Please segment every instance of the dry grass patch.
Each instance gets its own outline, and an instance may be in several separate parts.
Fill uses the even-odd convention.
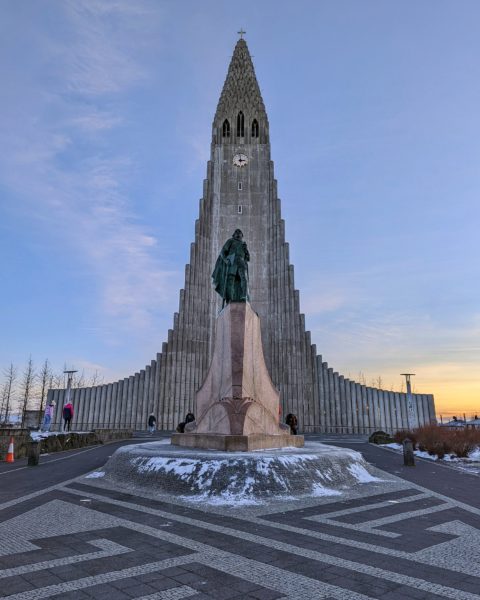
[[[401,444],[405,438],[411,439],[415,449],[428,452],[431,455],[436,455],[441,459],[447,454],[454,454],[460,458],[466,457],[478,446],[480,446],[480,429],[467,429],[459,428],[451,429],[434,425],[428,425],[412,430],[401,430],[396,432],[394,436],[395,442]]]

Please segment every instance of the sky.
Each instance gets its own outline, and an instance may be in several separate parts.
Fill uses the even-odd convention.
[[[399,2],[395,0],[244,0],[241,4],[214,0],[22,0],[3,0],[0,6],[0,260],[2,291],[0,298],[0,369],[13,363],[21,369],[30,355],[38,366],[46,357],[60,371],[66,365],[90,373],[97,369],[106,382],[125,377],[149,364],[165,341],[178,305],[209,157],[212,121],[240,27],[244,29],[270,122],[272,154],[301,308],[318,351],[340,374],[369,383],[380,381],[386,389],[402,390],[401,372],[413,372],[415,392],[435,394],[437,414],[480,413],[480,270],[479,251],[480,199],[480,81],[478,74],[480,5],[476,0]]]

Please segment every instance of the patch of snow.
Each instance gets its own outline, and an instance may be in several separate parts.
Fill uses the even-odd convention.
[[[314,497],[329,496],[337,496],[341,495],[341,492],[337,490],[329,489],[331,488],[326,488],[320,484],[317,483],[312,486],[312,496]]]
[[[193,503],[200,503],[215,506],[223,506],[227,505],[242,506],[253,506],[262,504],[262,502],[249,496],[243,496],[239,494],[234,494],[226,492],[219,496],[208,496],[207,494],[203,494],[195,496],[179,496],[182,500]]]
[[[278,456],[277,458],[280,463],[284,466],[289,466],[297,464],[297,463],[316,459],[315,455],[302,454],[295,456]]]
[[[479,461],[480,461],[480,446],[479,446],[469,454],[468,458],[470,459],[468,460]]]
[[[380,479],[371,475],[363,465],[356,463],[352,464],[347,467],[351,474],[361,483],[377,482],[384,481]]]
[[[178,460],[165,457],[153,457],[144,462],[143,463],[144,458],[135,459],[134,462],[136,464],[138,471],[146,473],[158,471],[163,471],[167,473],[174,473],[183,479],[188,478],[194,471],[199,461],[183,458]]]
[[[381,444],[382,447],[390,448],[398,451],[404,450],[401,444],[393,443],[390,443],[386,444]]]
[[[85,476],[85,478],[101,478],[105,476],[105,472],[103,471],[94,471]]]
[[[436,455],[432,455],[428,454],[428,452],[417,450],[416,449],[414,453],[417,457],[421,458],[435,461],[438,460],[438,456]]]
[[[446,454],[442,460],[446,462],[459,462],[460,459],[455,455],[451,454]]]

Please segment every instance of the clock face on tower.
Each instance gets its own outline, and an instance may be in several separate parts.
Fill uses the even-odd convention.
[[[244,154],[238,153],[240,154],[236,154],[233,158],[233,165],[238,167],[242,167],[248,164],[248,157]]]

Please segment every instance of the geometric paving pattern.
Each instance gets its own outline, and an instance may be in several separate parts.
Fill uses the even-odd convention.
[[[380,472],[383,482],[359,486],[341,496],[277,502],[258,506],[214,507],[141,496],[108,488],[99,480],[80,478],[36,496],[0,506],[0,597],[12,600],[35,600],[43,598],[116,600],[231,599],[310,599],[364,600],[377,598],[395,600],[451,598],[457,600],[480,600],[480,510]]]

